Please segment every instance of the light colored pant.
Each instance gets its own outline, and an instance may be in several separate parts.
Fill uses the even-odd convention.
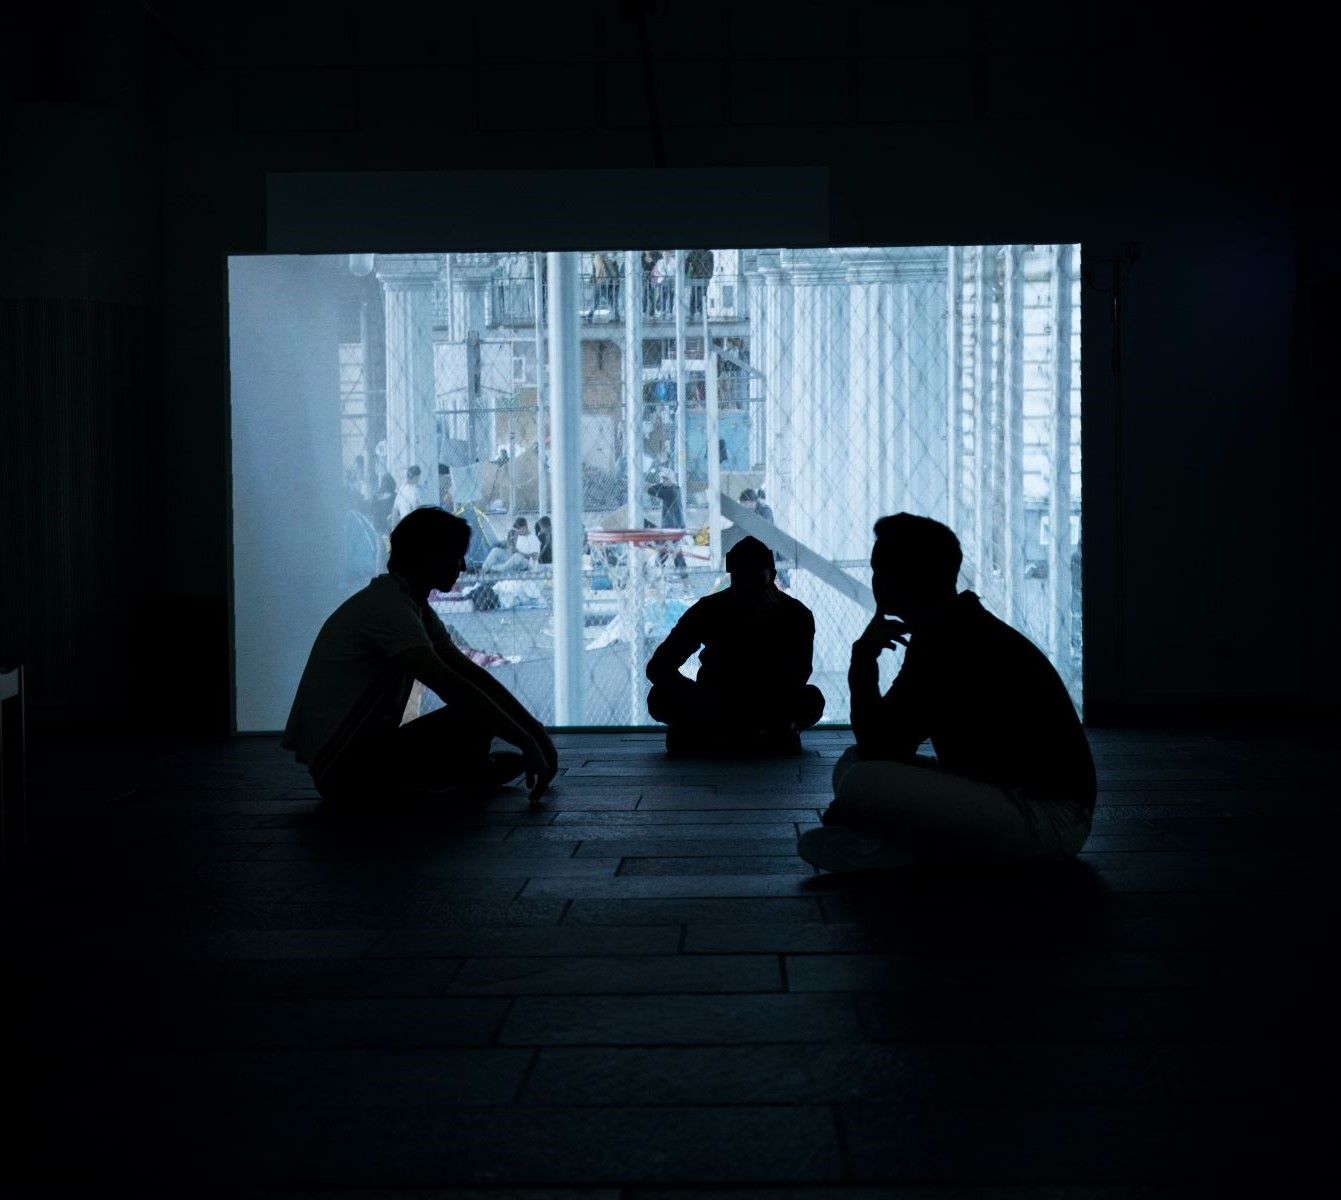
[[[931,759],[920,759],[916,765],[886,760],[862,761],[854,745],[841,756],[834,769],[834,814],[846,825],[925,854],[954,856],[1063,859],[1077,855],[1090,832],[1090,815],[1082,806],[1064,801],[1027,798],[995,786],[939,770]]]

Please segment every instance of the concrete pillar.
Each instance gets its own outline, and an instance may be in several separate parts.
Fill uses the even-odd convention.
[[[785,435],[793,468],[789,495],[769,499],[779,523],[829,559],[868,553],[867,532],[853,533],[854,514],[849,499],[841,490],[851,474],[849,455],[852,448],[833,435],[844,428],[848,417],[848,345],[849,311],[845,264],[828,249],[783,252],[783,265],[790,267],[792,297],[790,397],[791,419]]]
[[[962,498],[963,444],[963,357],[962,344],[963,300],[961,280],[962,252],[959,247],[947,247],[947,279],[944,289],[944,300],[947,313],[946,340],[946,366],[947,382],[946,405],[946,442],[945,465],[947,482],[945,523],[962,536],[960,528],[966,510]]]
[[[848,444],[850,469],[843,479],[844,504],[851,512],[852,543],[840,557],[859,557],[869,552],[870,528],[879,516],[906,508],[909,482],[908,382],[900,375],[906,364],[903,322],[903,294],[885,250],[856,250],[842,252],[848,264],[850,316],[847,341],[843,350],[849,357],[850,402],[841,436]]]
[[[629,250],[624,252],[624,337],[623,366],[628,526],[634,529],[642,528],[643,496],[643,363],[642,320],[641,257],[639,251]]]
[[[687,416],[685,366],[686,318],[685,251],[677,248],[674,252],[674,307],[676,362],[675,372],[676,390],[676,475],[686,522],[688,522],[689,494],[687,468]]]
[[[1070,538],[1071,476],[1072,272],[1072,246],[1056,245],[1051,285],[1052,319],[1052,404],[1050,454],[1048,581],[1048,649],[1050,658],[1074,693],[1077,689],[1070,651],[1071,621],[1071,549]]]
[[[1024,351],[1022,246],[1012,245],[1006,248],[1003,287],[1003,368],[1001,386],[1003,401],[1002,423],[1004,427],[1003,498],[1005,507],[1004,550],[1004,581],[1006,620],[1016,628],[1023,628],[1025,623],[1024,588],[1024,547],[1026,539],[1024,504]]]
[[[538,490],[537,495],[538,511],[542,514],[550,513],[552,506],[549,471],[548,421],[545,340],[545,309],[542,264],[545,256],[537,252],[532,255],[535,364],[536,376],[536,401]]]
[[[992,334],[991,300],[993,265],[988,246],[978,246],[975,253],[973,271],[974,302],[973,307],[973,449],[974,505],[972,551],[973,577],[970,585],[980,596],[987,596],[991,581],[991,520],[990,497],[992,432],[991,413],[991,356]]]
[[[623,364],[627,514],[627,526],[632,529],[642,529],[644,505],[643,476],[643,386],[642,297],[640,252],[629,249],[624,255],[624,337]],[[628,550],[633,568],[629,573],[630,602],[633,622],[629,637],[630,659],[630,724],[647,724],[646,701],[647,688],[645,642],[640,633],[643,627],[644,589],[639,550],[629,545]]]
[[[449,256],[452,282],[452,324],[462,331],[459,340],[467,342],[467,375],[468,439],[472,454],[482,461],[489,461],[496,454],[498,429],[493,408],[495,397],[482,392],[479,386],[480,342],[486,327],[488,286],[493,276],[495,255],[483,253],[456,253]]]
[[[789,274],[782,268],[779,252],[760,250],[757,255],[761,321],[757,326],[752,322],[752,362],[764,375],[765,401],[765,463],[764,482],[771,506],[794,495],[794,466],[789,428],[793,416],[790,401],[791,366],[791,290]]]
[[[549,378],[553,461],[553,540],[555,653],[554,664],[556,723],[561,726],[582,724],[585,719],[581,548],[583,543],[580,350],[578,316],[580,304],[577,254],[570,252],[551,252],[548,256],[549,320]]]
[[[398,486],[404,483],[408,466],[416,464],[421,468],[421,496],[424,503],[436,503],[438,450],[432,323],[432,291],[442,269],[442,256],[438,254],[377,255],[377,276],[384,288],[386,364],[386,401],[388,468]]]

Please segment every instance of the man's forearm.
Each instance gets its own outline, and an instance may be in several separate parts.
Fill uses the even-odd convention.
[[[516,698],[505,686],[484,668],[466,659],[460,668],[463,675],[499,708],[528,733],[544,727]]]
[[[878,660],[854,650],[851,660],[848,675],[848,683],[850,695],[850,718],[859,751],[873,750],[877,734],[877,718],[880,701]]]
[[[654,684],[672,680],[681,673],[680,669],[702,643],[696,642],[690,644],[688,640],[677,636],[677,630],[672,630],[671,634],[654,652],[647,664],[646,673],[649,680]]]
[[[456,704],[473,713],[479,721],[503,739],[519,746],[526,740],[533,740],[532,721],[520,721],[510,707],[500,704],[493,689],[479,685],[477,672],[488,675],[461,654],[453,655],[450,665],[427,647],[398,655],[396,661],[406,670],[450,705]]]

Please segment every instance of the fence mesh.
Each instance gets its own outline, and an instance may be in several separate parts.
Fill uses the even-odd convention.
[[[594,251],[580,255],[581,494],[586,541],[583,560],[584,724],[648,724],[642,671],[649,653],[693,600],[726,584],[721,553],[752,518],[763,518],[779,559],[779,584],[811,608],[817,625],[813,679],[826,694],[826,723],[848,720],[846,669],[850,646],[869,618],[871,526],[878,516],[903,510],[935,517],[958,532],[965,554],[960,584],[1044,649],[1081,705],[1080,302],[1078,245]],[[419,504],[440,504],[465,517],[475,530],[467,571],[452,594],[432,600],[464,650],[496,672],[542,720],[553,721],[555,635],[547,525],[556,470],[548,429],[546,255],[506,254],[380,255],[340,350],[347,575],[351,591],[382,567],[394,521]],[[609,531],[681,528],[684,536],[638,544]]]

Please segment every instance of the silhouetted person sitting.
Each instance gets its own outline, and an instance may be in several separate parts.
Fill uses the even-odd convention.
[[[823,714],[824,696],[810,683],[815,625],[810,609],[776,589],[772,552],[754,537],[744,537],[725,556],[731,586],[697,601],[681,618],[650,659],[646,672],[653,685],[648,696],[648,710],[653,719],[668,725],[666,748],[671,754],[746,753],[800,753],[799,731],[816,723]],[[681,666],[702,646],[697,681],[680,674]]]
[[[557,772],[557,752],[543,727],[499,681],[457,649],[427,599],[431,590],[450,591],[463,567],[471,531],[465,520],[436,508],[420,508],[408,513],[391,532],[388,570],[340,605],[321,627],[302,676],[281,744],[310,768],[317,790],[327,800],[385,805],[409,798],[424,798],[455,788],[479,789],[502,785],[525,773],[535,803]],[[415,679],[440,696],[446,707],[402,725],[402,717]],[[495,735],[521,751],[489,753]]]
[[[819,827],[802,834],[798,852],[811,864],[833,871],[895,866],[917,859],[976,858],[1059,859],[1077,855],[1089,834],[1097,780],[1086,736],[1062,680],[1042,652],[1024,636],[987,612],[973,592],[955,592],[962,555],[955,533],[932,519],[902,513],[876,522],[871,579],[878,612],[852,648],[850,668],[851,718],[857,744],[841,756],[834,770],[834,798]],[[907,645],[903,666],[886,694],[879,694],[878,661],[881,651]],[[918,746],[930,737],[937,761],[917,758]]]

